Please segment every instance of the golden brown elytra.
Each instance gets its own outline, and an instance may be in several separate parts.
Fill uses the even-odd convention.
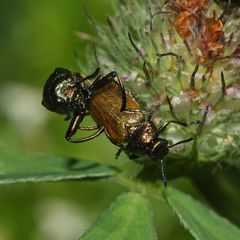
[[[140,104],[136,101],[130,93],[126,91],[126,107],[125,111],[121,111],[122,99],[118,84],[115,82],[111,82],[102,88],[96,91],[93,96],[89,102],[88,108],[91,116],[95,121],[98,125],[104,127],[104,130],[109,139],[117,145],[121,145],[127,142],[129,138],[129,133],[126,127],[127,124],[136,124],[145,120],[146,115],[145,111],[141,110]],[[131,111],[136,110],[138,111]]]

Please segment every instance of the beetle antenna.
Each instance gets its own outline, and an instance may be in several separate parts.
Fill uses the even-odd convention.
[[[164,162],[162,158],[160,161],[160,163],[161,173],[163,182],[165,189],[167,187],[168,181],[166,176],[164,166]]]

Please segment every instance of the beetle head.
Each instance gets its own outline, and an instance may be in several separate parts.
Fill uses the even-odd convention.
[[[86,109],[87,90],[84,87],[83,82],[83,78],[80,74],[72,72],[66,69],[62,68],[56,68],[55,70],[46,81],[43,91],[43,96],[42,105],[51,111],[61,114],[66,114],[66,119],[69,119],[73,113],[76,114],[84,114]]]

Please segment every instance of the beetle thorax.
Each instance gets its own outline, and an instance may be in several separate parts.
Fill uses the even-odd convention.
[[[132,132],[130,132],[129,140],[127,145],[126,147],[126,151],[128,155],[131,155],[132,154],[140,156],[141,155],[148,154],[149,151],[151,151],[152,144],[154,141],[154,140],[156,137],[157,130],[155,126],[152,122],[147,121],[139,124],[139,126]]]

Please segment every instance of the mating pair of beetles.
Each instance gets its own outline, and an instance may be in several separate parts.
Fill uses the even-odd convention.
[[[118,146],[119,150],[115,157],[118,157],[123,150],[130,159],[135,159],[145,155],[149,156],[151,160],[160,162],[163,182],[165,187],[167,186],[167,178],[164,171],[163,159],[168,153],[170,148],[193,140],[193,138],[186,139],[170,145],[167,140],[158,136],[172,123],[177,124],[185,127],[189,124],[175,120],[168,121],[158,127],[151,121],[152,113],[143,109],[135,98],[125,88],[122,80],[117,73],[113,71],[106,75],[100,75],[100,69],[99,68],[91,75],[84,77],[78,73],[74,73],[64,68],[56,68],[46,82],[44,87],[42,104],[49,110],[57,113],[66,115],[65,120],[71,120],[65,136],[66,140],[72,143],[78,143],[90,140],[98,136],[104,132],[112,143]],[[82,127],[81,123],[86,115],[90,115],[97,124],[94,126]],[[89,131],[96,130],[95,133],[88,135],[90,136],[75,139],[74,136],[78,130],[85,131]],[[193,123],[198,123],[201,121],[197,121]]]

